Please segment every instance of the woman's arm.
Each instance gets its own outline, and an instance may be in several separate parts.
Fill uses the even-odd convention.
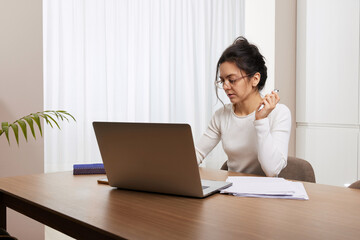
[[[288,147],[290,137],[291,125],[291,114],[289,109],[284,105],[278,105],[279,109],[273,112],[272,116],[267,117],[259,120],[254,120],[254,125],[256,130],[258,143],[258,159],[264,172],[268,176],[277,176],[280,172],[286,165],[287,161]],[[271,123],[270,121],[269,117],[271,117]]]
[[[219,118],[215,112],[206,130],[197,143],[195,148],[196,152],[196,156],[197,158],[198,164],[201,164],[204,159],[213,149],[218,143],[219,142],[221,137],[220,130],[220,123]]]

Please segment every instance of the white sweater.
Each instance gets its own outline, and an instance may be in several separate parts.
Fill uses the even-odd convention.
[[[269,114],[267,118],[255,120],[255,111],[247,116],[240,117],[235,114],[233,110],[232,104],[226,104],[225,106],[217,110],[213,116],[205,132],[199,140],[196,146],[196,154],[199,165],[207,155],[218,143],[221,139],[223,148],[228,157],[228,170],[237,172],[252,173],[260,167],[267,176],[277,176],[287,163],[288,146],[291,128],[291,114],[289,109],[283,104],[277,104],[274,110]]]

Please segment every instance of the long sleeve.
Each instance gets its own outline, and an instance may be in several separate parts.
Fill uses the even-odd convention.
[[[229,171],[248,173],[258,173],[260,167],[267,176],[277,176],[286,165],[291,126],[291,116],[290,111],[284,104],[278,104],[266,119],[255,120],[255,112],[245,116],[237,116],[233,110],[232,104],[228,104],[223,108],[218,109],[213,116],[205,132],[196,145],[196,154],[199,165],[208,154],[218,143],[221,139],[224,151],[228,158],[227,163]]]
[[[263,119],[254,121],[254,124],[257,136],[258,150],[258,160],[264,172],[267,176],[277,176],[287,163],[288,147],[290,135],[291,127],[291,115],[289,109],[284,105],[280,105],[281,109],[273,113],[270,122],[270,117]]]
[[[198,164],[201,164],[204,159],[208,154],[208,153],[212,151],[215,146],[217,145],[221,138],[219,121],[218,116],[214,114],[205,132],[201,137],[195,147],[197,160]]]

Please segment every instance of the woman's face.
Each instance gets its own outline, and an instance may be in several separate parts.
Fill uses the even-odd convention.
[[[220,65],[219,69],[220,73],[220,78],[223,82],[223,88],[230,100],[234,104],[244,102],[253,91],[257,91],[257,85],[259,81],[259,74],[255,74],[250,80],[246,73],[238,68],[234,62],[225,62]]]

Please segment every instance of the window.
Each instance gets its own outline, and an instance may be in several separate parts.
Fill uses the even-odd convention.
[[[45,109],[64,109],[74,115],[78,122],[62,124],[62,131],[53,131],[47,125],[45,131],[45,172],[71,170],[74,163],[101,162],[101,160],[91,122],[97,120],[114,121],[173,122],[185,122],[191,124],[195,141],[203,133],[214,111],[222,105],[217,102],[214,90],[215,71],[216,63],[221,53],[235,38],[243,33],[243,0],[235,0],[89,0],[85,1],[69,0],[44,0],[44,98]]]

